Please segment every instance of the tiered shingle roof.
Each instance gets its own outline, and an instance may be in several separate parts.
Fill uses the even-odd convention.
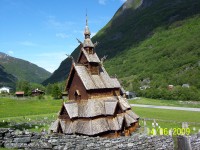
[[[88,99],[87,101],[83,101],[80,103],[78,103],[74,101],[66,103],[64,103],[61,111],[66,111],[70,119],[67,121],[63,121],[62,117],[62,113],[60,117],[61,118],[56,119],[58,120],[52,124],[51,129],[52,131],[56,131],[57,129],[58,124],[60,124],[64,133],[69,134],[75,133],[79,134],[94,135],[103,132],[113,130],[111,131],[116,131],[121,130],[122,125],[124,120],[126,123],[126,127],[128,127],[132,124],[138,121],[139,117],[139,116],[134,113],[130,108],[131,108],[127,101],[123,98],[119,96],[117,97],[111,97],[95,99]],[[118,105],[123,111],[123,112],[115,116],[114,115]],[[106,117],[101,117],[104,116]],[[78,118],[80,119],[75,119]]]
[[[68,134],[76,134],[93,135],[91,136],[112,132],[116,132],[120,133],[125,132],[125,130],[133,131],[133,129],[137,127],[139,118],[131,109],[131,107],[126,99],[121,95],[120,90],[123,89],[120,84],[117,78],[111,78],[108,74],[94,50],[94,46],[90,38],[90,33],[89,28],[86,21],[85,35],[85,39],[81,49],[79,57],[77,63],[73,63],[67,82],[67,88],[69,95],[71,91],[71,98],[69,102],[63,103],[62,107],[59,114],[58,119],[54,122],[50,128],[51,131],[56,132],[60,132]],[[81,99],[81,90],[86,96]],[[94,73],[90,70],[94,68]],[[80,99],[76,99],[77,95]]]

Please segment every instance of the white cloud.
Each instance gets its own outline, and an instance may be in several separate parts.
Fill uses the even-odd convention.
[[[64,38],[68,38],[69,36],[67,34],[63,33],[56,33],[56,37]]]
[[[22,41],[17,44],[19,44],[25,46],[36,46],[38,45],[30,41]]]
[[[106,4],[106,0],[98,0],[99,4],[104,5]]]
[[[13,55],[15,53],[11,50],[9,50],[8,53],[9,55]]]
[[[43,53],[42,53],[38,55],[40,57],[44,57],[48,59],[49,58],[62,59],[66,58],[66,54],[65,56],[66,52],[64,51],[56,51],[55,49],[55,52]]]
[[[55,49],[55,52],[44,53],[40,53],[34,57],[38,59],[33,60],[33,64],[34,63],[41,67],[46,69],[47,70],[52,73],[57,69],[62,61],[67,58],[66,53],[66,51],[56,51]]]
[[[73,24],[74,26],[74,23],[70,21],[66,21],[62,22],[63,21],[58,21],[55,16],[48,16],[47,22],[46,20],[45,23],[49,28],[60,29],[69,29]]]
[[[97,32],[92,32],[91,34],[91,38],[96,35]]]

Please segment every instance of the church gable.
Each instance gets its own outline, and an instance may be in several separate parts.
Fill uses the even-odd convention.
[[[87,64],[88,62],[87,58],[86,57],[83,52],[81,52],[77,61],[79,63],[83,64]]]
[[[69,81],[67,86],[69,98],[69,100],[77,100],[88,99],[88,95],[85,87],[77,73],[75,69],[71,72],[73,72],[69,78]]]
[[[77,63],[85,64],[88,63],[100,63],[100,60],[97,55],[93,48],[83,48],[82,46],[80,54],[77,60]]]
[[[85,56],[88,61],[88,62],[99,63],[100,63],[100,60],[97,55],[96,52],[95,53],[93,49],[86,50],[88,49],[86,48],[87,49],[82,48],[81,50]]]
[[[67,115],[68,117],[68,114],[63,104],[62,107],[60,111],[59,115]]]
[[[66,89],[64,90],[68,91],[71,85],[75,71],[73,63],[69,74],[68,77],[66,85]]]

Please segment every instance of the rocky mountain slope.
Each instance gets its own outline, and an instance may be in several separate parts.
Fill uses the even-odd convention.
[[[12,84],[13,85],[15,81],[20,80],[25,80],[31,82],[40,83],[46,79],[51,75],[51,73],[40,67],[39,67],[36,65],[24,60],[12,57],[4,53],[0,52],[0,64],[1,78],[0,82],[6,84],[11,82]]]

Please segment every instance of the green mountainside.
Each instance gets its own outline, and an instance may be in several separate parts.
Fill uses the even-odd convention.
[[[98,41],[101,43],[96,47],[96,51],[100,57],[108,54],[108,58],[104,65],[110,75],[117,75],[127,90],[135,90],[143,86],[154,88],[154,89],[165,88],[169,85],[181,86],[184,84],[188,84],[193,87],[194,87],[195,91],[200,89],[200,14],[200,0],[128,0],[116,13],[109,23],[92,38],[93,42]],[[61,63],[59,68],[55,71],[51,77],[43,82],[45,84],[62,81],[66,79],[70,69],[71,62],[68,58]],[[73,51],[72,56],[77,59],[80,49],[79,47]]]
[[[2,66],[0,70],[1,70],[2,77],[0,81],[1,82],[5,82],[4,84],[8,83],[12,81],[12,85],[16,85],[15,84],[14,82],[17,80],[25,80],[31,82],[40,83],[46,79],[52,74],[50,73],[44,69],[39,67],[36,65],[24,60],[12,57],[6,54],[0,52],[0,65]],[[8,78],[9,80],[9,81],[7,80]]]
[[[0,87],[5,86],[14,87],[15,83],[17,79],[13,76],[12,75],[7,73],[4,71],[4,67],[0,65]]]
[[[149,38],[139,44],[135,47],[133,47],[117,56],[107,61],[106,67],[110,74],[117,74],[127,89],[136,91],[137,89],[134,87],[141,87],[147,85],[155,89],[167,89],[168,85],[181,86],[187,84],[192,88],[193,86],[193,91],[198,91],[199,93],[200,87],[200,24],[200,15],[182,21],[178,21],[174,23],[167,27],[161,27],[156,29],[154,34]],[[200,94],[199,97],[195,97],[196,101],[198,98],[200,101]],[[113,66],[117,66],[121,69],[115,69],[117,68]],[[145,83],[146,81],[147,79],[149,83]]]

